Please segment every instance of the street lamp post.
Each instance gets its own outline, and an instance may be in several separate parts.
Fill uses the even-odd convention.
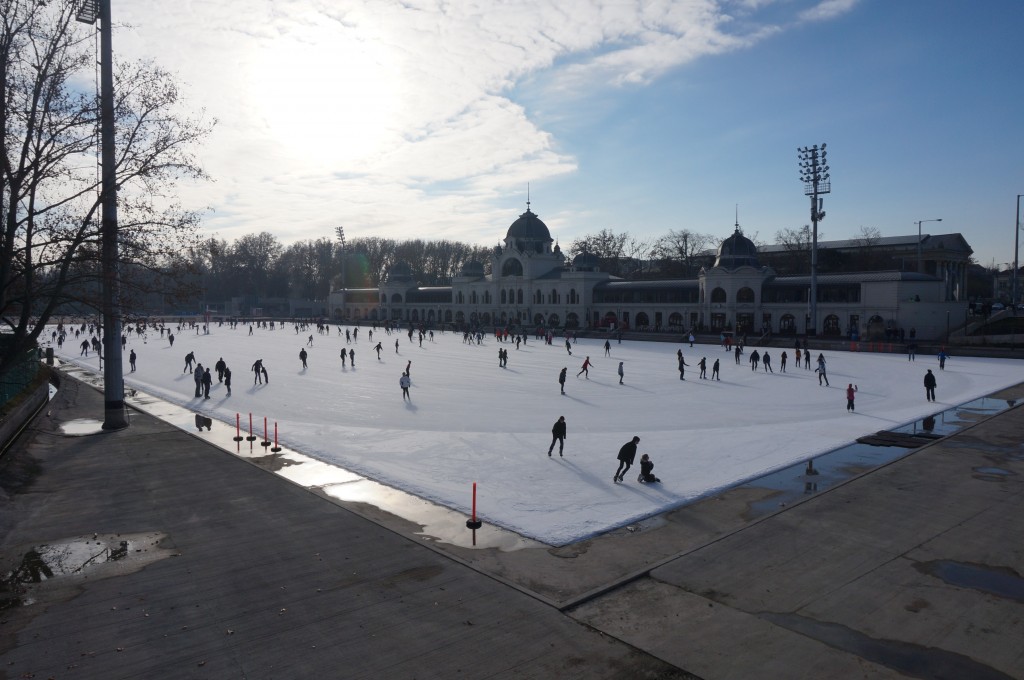
[[[1011,302],[1015,310],[1018,303],[1018,281],[1019,259],[1019,244],[1020,222],[1020,200],[1024,194],[1018,194],[1016,197],[1016,217],[1015,230],[1014,269],[1012,277],[1012,285]]]
[[[104,420],[101,428],[107,430],[123,429],[129,425],[125,412],[124,402],[121,336],[121,316],[117,260],[118,248],[117,195],[114,108],[114,84],[112,58],[111,0],[84,0],[77,9],[76,20],[94,26],[98,18],[100,25],[100,59],[101,75],[100,98],[101,148],[101,238],[103,353],[106,363],[103,370],[104,380]]]
[[[807,335],[816,335],[817,325],[817,234],[818,221],[824,219],[823,202],[819,195],[830,193],[830,177],[827,159],[826,144],[822,143],[820,147],[816,146],[798,148],[798,158],[800,162],[800,180],[805,184],[805,195],[811,196],[811,218],[813,226],[811,258],[810,323],[807,331]]]
[[[341,296],[342,301],[341,308],[342,324],[346,321],[347,314],[346,299],[346,280],[345,275],[346,253],[346,240],[343,226],[338,226],[335,230],[337,240],[341,255],[341,281],[342,285]]]
[[[914,223],[918,226],[917,258],[917,269],[918,273],[924,273],[922,255],[922,235],[921,224],[928,222],[941,222],[943,218],[938,218],[936,219],[931,219],[919,220]]]

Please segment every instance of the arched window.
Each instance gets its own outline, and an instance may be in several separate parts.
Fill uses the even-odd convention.
[[[455,317],[455,321],[460,324],[465,322],[465,316],[464,312],[460,310],[456,312]]]
[[[780,318],[779,325],[779,334],[796,334],[796,318],[791,314],[785,314]]]
[[[502,267],[502,276],[523,276],[523,268],[521,262],[517,259],[511,258],[505,262]]]
[[[635,317],[635,324],[637,328],[642,329],[650,326],[649,318],[647,314],[643,312],[638,312]]]
[[[476,304],[478,301],[477,293],[476,291],[472,291],[470,295],[470,304]]]
[[[402,303],[402,298],[401,294],[396,293],[392,295],[392,300],[391,298],[392,303],[396,303],[398,304]]]
[[[447,324],[452,322],[452,311],[450,310],[446,310],[444,316],[444,320]]]
[[[461,291],[457,292],[456,301],[459,305],[464,303],[464,293]]]
[[[384,305],[385,304],[387,303],[387,297],[385,294],[381,294],[380,299],[380,304]]]
[[[491,322],[491,318],[489,313],[485,312],[481,315],[481,323],[485,325],[489,325]]]
[[[500,295],[500,303],[504,305],[505,304],[507,303],[507,295],[506,291],[502,288]]]
[[[518,289],[517,294],[517,298],[516,300],[517,304],[522,304],[524,298],[522,289]]]
[[[725,290],[720,287],[717,287],[711,291],[711,303],[727,303],[727,296]]]
[[[681,328],[683,321],[682,313],[674,312],[669,315],[668,322],[668,326],[671,328]]]
[[[577,296],[575,289],[570,289],[569,294],[569,304],[577,304],[578,301]]]
[[[753,290],[749,287],[743,287],[737,292],[736,303],[755,303],[755,295]]]
[[[578,328],[580,324],[578,315],[574,312],[570,312],[567,316],[565,327],[568,328]]]
[[[560,317],[556,314],[550,314],[548,318],[548,325],[552,327],[557,327],[560,322]]]
[[[823,328],[823,334],[827,336],[837,336],[841,335],[841,330],[839,316],[832,314],[834,315],[829,315],[824,319]]]

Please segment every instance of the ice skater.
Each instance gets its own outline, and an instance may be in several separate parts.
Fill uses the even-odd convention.
[[[780,365],[780,372],[786,372],[786,368],[788,356],[786,351],[781,352]]]
[[[624,373],[624,362],[620,361],[618,365],[617,371],[619,378],[619,385],[625,384],[623,383]]]
[[[212,384],[212,377],[210,369],[206,368],[203,374],[201,379],[203,391],[204,399],[210,399],[209,395]]]
[[[698,366],[700,370],[699,376],[701,380],[707,378],[706,369],[706,357],[702,357],[702,359],[698,362]]]
[[[761,360],[765,371],[765,372],[769,372],[774,373],[771,366],[771,357],[767,351],[763,353]]]
[[[403,373],[400,379],[400,386],[402,391],[403,401],[407,399],[411,402],[411,397],[409,391],[411,384],[411,380],[408,373]]]
[[[944,370],[945,365],[948,354],[944,350],[940,350],[938,355],[939,365],[940,370]]]
[[[846,391],[847,401],[847,411],[851,412],[855,411],[855,407],[854,403],[855,399],[855,395],[858,390],[857,386],[851,383],[848,387]]]
[[[656,483],[662,481],[653,474],[654,462],[650,460],[649,455],[645,453],[641,458],[640,465],[641,471],[638,477],[638,481],[642,483]]]
[[[378,360],[381,360],[382,344],[383,343],[379,342],[372,348],[376,351]],[[342,356],[344,357],[345,353],[345,349],[342,349]]]
[[[136,364],[137,356],[134,349],[130,351],[129,360],[131,372],[136,372]]]
[[[927,369],[927,373],[924,377],[924,386],[926,390],[926,400],[932,402],[936,401],[935,392],[937,384],[936,378],[931,369]]]
[[[716,358],[712,368],[712,379],[720,381],[719,372],[720,368],[720,364],[719,359]]]
[[[257,359],[252,366],[251,370],[254,374],[254,385],[258,384],[262,384],[262,359]]]
[[[300,361],[304,370],[307,369],[307,359],[308,355],[305,348],[301,348],[299,354]]]
[[[826,362],[823,354],[819,353],[817,361],[817,368],[815,369],[818,374],[819,382],[820,386],[823,379],[826,386],[830,386],[827,376],[826,366]]]
[[[588,355],[582,365],[581,369],[576,376],[584,375],[589,381],[589,368],[592,364]]]
[[[193,374],[195,385],[195,397],[199,397],[202,396],[202,383],[204,372],[202,364],[198,364]]]
[[[554,446],[556,442],[559,444],[559,457],[563,456],[564,441],[567,434],[567,426],[564,416],[560,416],[558,420],[554,424],[552,428],[552,441],[549,447],[548,456],[551,457]]]
[[[567,371],[567,367],[563,367],[560,372],[558,377],[558,381],[560,386],[560,391],[563,396],[565,394],[564,387],[566,380]]]
[[[685,380],[685,367],[690,365],[686,363],[680,349],[677,353],[678,358],[678,362],[679,380]]]
[[[640,440],[639,436],[634,436],[631,441],[623,445],[618,452],[617,459],[619,462],[618,469],[613,477],[613,481],[618,482],[622,482],[625,474],[633,464],[637,451],[637,446]]]
[[[189,352],[185,357],[185,367],[183,373],[193,372],[193,364],[195,360],[194,352]]]
[[[570,357],[572,355],[570,339],[566,338],[565,345],[567,351]]]
[[[226,392],[229,397],[231,394],[231,370],[226,365],[223,374],[223,381],[226,388]]]

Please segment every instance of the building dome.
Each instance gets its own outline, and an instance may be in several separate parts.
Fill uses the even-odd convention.
[[[391,266],[388,273],[387,281],[390,283],[395,283],[408,282],[412,280],[412,274],[411,269],[407,263],[403,261],[398,261]]]
[[[549,242],[553,240],[547,227],[528,207],[526,212],[520,215],[518,219],[510,226],[506,235],[506,240],[511,239],[516,239]]]
[[[722,242],[718,250],[714,266],[729,269],[734,269],[744,266],[750,266],[756,268],[760,266],[757,257],[757,247],[752,241],[744,236],[737,224],[733,234]]]
[[[484,265],[480,261],[472,260],[465,263],[462,268],[461,275],[465,277],[482,277],[485,275],[484,270]]]
[[[595,255],[585,252],[577,255],[572,259],[572,268],[578,270],[591,270],[596,271],[600,266],[600,259]]]

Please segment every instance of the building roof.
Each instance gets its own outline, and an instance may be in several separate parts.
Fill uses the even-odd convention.
[[[528,208],[509,228],[506,235],[506,239],[524,239],[546,241],[553,241],[550,235],[550,232],[542,220]]]

